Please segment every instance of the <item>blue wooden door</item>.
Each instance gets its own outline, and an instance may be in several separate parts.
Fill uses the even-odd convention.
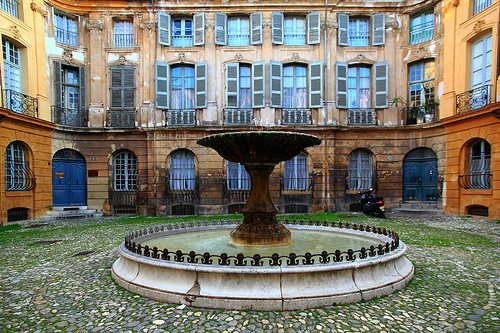
[[[406,202],[416,201],[432,203],[437,202],[438,187],[437,158],[426,158],[424,159],[405,159],[403,163],[403,201]]]
[[[86,169],[84,160],[60,159],[53,159],[52,174],[53,182],[52,186],[53,196],[53,206],[86,206]]]

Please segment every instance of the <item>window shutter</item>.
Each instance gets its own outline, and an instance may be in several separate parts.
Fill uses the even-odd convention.
[[[282,13],[278,12],[272,12],[272,43],[275,44],[283,44],[284,38],[284,16]]]
[[[250,15],[251,38],[251,44],[253,45],[262,44],[262,12],[255,12]]]
[[[170,46],[171,36],[170,31],[171,23],[171,19],[170,15],[164,12],[158,12],[158,40],[161,45]]]
[[[239,108],[239,63],[230,63],[226,65],[226,107],[231,108]]]
[[[384,61],[375,64],[374,67],[375,73],[374,77],[375,97],[375,108],[388,108],[388,61]]]
[[[135,68],[131,66],[124,67],[123,76],[123,107],[127,109],[131,109],[135,108]]]
[[[227,35],[226,31],[227,23],[227,15],[216,11],[215,16],[215,44],[220,45],[227,45]]]
[[[252,108],[261,108],[265,107],[265,61],[260,61],[252,64],[252,76],[253,80],[252,89]]]
[[[62,90],[61,69],[61,63],[57,61],[54,61],[53,66],[54,64],[54,104],[57,108],[62,106]]]
[[[87,109],[86,104],[86,68],[84,67],[79,67],[79,90],[80,95],[79,106],[81,111],[83,111]]]
[[[165,63],[157,61],[155,69],[155,77],[156,99],[156,108],[161,109],[169,109],[169,65]]]
[[[372,15],[372,45],[384,45],[385,43],[385,14],[383,13],[380,13]]]
[[[207,62],[205,61],[195,64],[195,94],[196,98],[195,103],[195,108],[199,109],[200,108],[207,108]]]
[[[282,63],[275,61],[270,61],[270,67],[271,71],[270,72],[271,99],[270,103],[272,107],[281,108],[282,106],[282,77],[283,67]]]
[[[308,30],[307,43],[310,44],[319,44],[320,42],[320,12],[312,12],[307,15],[307,22]]]
[[[122,75],[123,67],[119,66],[110,69],[111,73],[110,86],[110,108],[122,108],[122,83],[123,85]]]
[[[205,24],[204,13],[198,13],[193,16],[194,35],[194,39],[193,44],[196,46],[200,45],[204,45],[205,39]]]
[[[338,44],[341,46],[349,46],[349,15],[341,13],[338,13]]]
[[[337,80],[336,84],[337,106],[337,108],[347,108],[347,71],[348,67],[346,63],[336,61],[336,66]]]
[[[322,107],[322,88],[323,74],[322,76],[323,61],[316,61],[309,64],[309,108],[318,108]]]

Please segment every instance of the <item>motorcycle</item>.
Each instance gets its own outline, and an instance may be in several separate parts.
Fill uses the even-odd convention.
[[[385,214],[386,210],[384,205],[384,201],[382,197],[374,197],[372,193],[373,189],[369,189],[369,190],[361,194],[361,201],[362,209],[365,214],[373,214],[381,218],[386,218]]]

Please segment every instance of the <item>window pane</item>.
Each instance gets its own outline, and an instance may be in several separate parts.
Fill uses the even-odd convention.
[[[232,46],[236,46],[249,45],[249,19],[241,17],[234,17],[228,19],[228,45]]]
[[[369,46],[369,23],[368,19],[358,18],[354,18],[349,20],[349,46]]]
[[[305,45],[306,37],[305,18],[295,17],[289,17],[285,18],[284,25],[284,45]]]

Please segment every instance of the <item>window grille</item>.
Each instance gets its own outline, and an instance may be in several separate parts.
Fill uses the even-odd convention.
[[[114,26],[114,47],[119,48],[126,48],[135,46],[134,44],[133,21],[115,21]]]
[[[465,164],[463,169],[459,176],[459,184],[462,188],[469,189],[491,189],[491,146],[486,140],[479,140],[470,146],[469,150],[465,157]]]
[[[376,125],[376,120],[377,122],[375,109],[349,109],[348,112],[348,124],[351,125]]]
[[[172,46],[185,47],[193,45],[193,24],[192,20],[188,19],[173,19],[172,34]]]
[[[305,125],[310,124],[310,109],[283,109],[282,112],[282,124],[285,125]]]
[[[29,167],[28,161],[26,161],[24,148],[20,144],[13,142],[7,146],[5,153],[5,181],[6,191],[29,191],[35,188],[36,180],[33,172]]]
[[[350,18],[349,23],[349,46],[369,46],[369,37],[370,33],[369,24],[369,20],[364,18]]]
[[[116,155],[114,161],[114,189],[117,191],[137,191],[137,161],[135,156],[130,152],[121,152]]]
[[[228,125],[250,125],[252,124],[253,116],[253,110],[251,109],[225,109],[225,124]]]

